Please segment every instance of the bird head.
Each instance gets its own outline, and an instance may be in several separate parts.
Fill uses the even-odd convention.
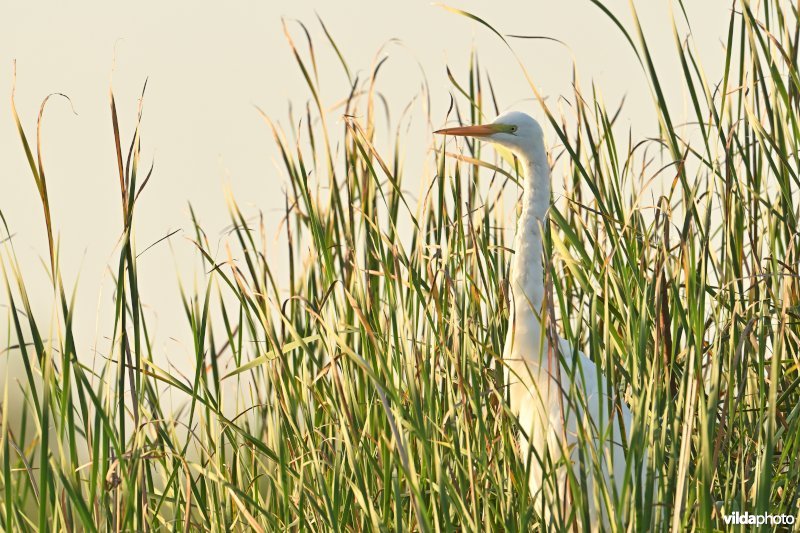
[[[526,153],[535,147],[543,146],[543,130],[537,121],[527,114],[515,111],[511,111],[498,116],[493,122],[485,124],[469,126],[446,128],[435,131],[436,134],[472,137],[482,141],[487,141],[504,147],[519,153]]]

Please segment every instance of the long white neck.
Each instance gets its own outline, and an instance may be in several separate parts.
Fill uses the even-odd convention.
[[[521,202],[521,211],[518,221],[514,244],[514,253],[510,267],[510,280],[516,314],[518,318],[522,312],[527,318],[532,310],[538,315],[541,311],[544,292],[543,251],[542,230],[545,226],[545,219],[550,203],[551,188],[549,167],[543,142],[540,141],[521,154],[521,162],[526,166],[525,187]]]

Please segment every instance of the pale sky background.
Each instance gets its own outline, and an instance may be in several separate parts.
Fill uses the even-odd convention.
[[[223,191],[227,185],[250,214],[263,209],[270,234],[277,232],[285,181],[270,134],[254,104],[286,126],[288,102],[301,109],[310,97],[281,30],[281,16],[306,23],[318,47],[324,104],[331,105],[347,94],[347,81],[327,44],[314,13],[324,20],[352,69],[365,76],[379,47],[394,37],[403,44],[390,46],[380,85],[396,118],[422,84],[418,61],[429,80],[434,126],[445,119],[451,89],[444,67],[465,79],[470,47],[477,47],[482,66],[489,68],[501,104],[542,117],[515,62],[496,36],[474,22],[422,1],[330,1],[295,0],[263,2],[84,2],[80,5],[62,3],[4,2],[0,8],[0,209],[9,223],[30,290],[45,322],[49,314],[51,294],[45,272],[47,248],[41,207],[10,112],[13,59],[17,61],[17,107],[29,138],[34,138],[39,103],[49,92],[67,93],[78,115],[61,99],[51,99],[43,124],[44,157],[55,230],[61,239],[62,274],[68,288],[78,279],[77,315],[79,352],[89,354],[99,334],[98,350],[107,353],[113,307],[107,265],[114,267],[115,247],[121,228],[119,189],[108,102],[108,91],[115,48],[117,60],[113,78],[124,143],[129,142],[142,83],[149,76],[143,123],[143,162],[155,157],[155,173],[137,208],[137,242],[139,251],[174,229],[191,230],[187,204],[192,203],[210,237],[217,237],[229,221]],[[589,0],[502,2],[452,0],[449,4],[481,16],[505,34],[549,35],[570,45],[585,89],[594,79],[612,109],[627,95],[621,121],[640,135],[656,132],[657,125],[644,75],[622,36]],[[155,318],[156,349],[174,361],[189,353],[189,331],[179,299],[177,275],[191,284],[197,263],[191,244],[180,233],[141,256],[139,266],[143,296]],[[669,101],[682,110],[685,102],[666,0],[636,1]],[[571,93],[571,56],[562,46],[544,41],[514,41],[515,48],[549,102]],[[730,1],[689,0],[686,5],[693,24],[693,37],[711,81],[719,79]],[[406,175],[412,175],[429,154],[430,130],[421,119],[409,131],[418,141],[407,146]],[[607,5],[626,23],[631,18],[627,0],[608,0]],[[0,308],[0,348],[6,347],[6,311]],[[271,256],[278,273],[284,272],[279,252]]]

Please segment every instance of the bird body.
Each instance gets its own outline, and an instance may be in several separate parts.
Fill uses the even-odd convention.
[[[550,204],[551,182],[542,129],[534,119],[523,113],[512,112],[499,116],[492,124],[440,130],[436,133],[467,135],[502,145],[514,152],[525,170],[525,182],[509,274],[512,304],[503,358],[506,367],[511,411],[518,416],[520,453],[529,471],[529,486],[537,512],[549,528],[567,525],[571,512],[581,530],[596,530],[608,524],[626,472],[625,451],[622,435],[630,430],[632,418],[627,406],[606,394],[607,382],[590,359],[561,339],[551,348],[541,319],[545,314],[545,301],[542,232]],[[584,518],[573,502],[583,500],[587,503],[590,523],[587,528],[582,526]]]

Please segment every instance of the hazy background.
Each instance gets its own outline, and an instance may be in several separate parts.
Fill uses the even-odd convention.
[[[17,108],[29,138],[33,138],[40,100],[53,91],[69,95],[77,116],[64,99],[51,99],[43,124],[44,161],[56,235],[60,235],[62,271],[67,287],[78,281],[76,314],[79,354],[108,353],[113,311],[109,269],[122,226],[108,94],[116,49],[113,79],[125,148],[130,141],[141,84],[149,77],[144,107],[143,162],[147,167],[154,157],[156,171],[137,208],[137,246],[140,251],[172,230],[191,228],[187,205],[191,202],[210,237],[219,238],[228,221],[223,191],[228,186],[250,214],[263,209],[269,234],[277,232],[283,201],[284,174],[276,165],[277,150],[254,104],[286,126],[289,101],[300,110],[310,97],[281,30],[281,17],[286,17],[299,45],[306,46],[294,18],[307,24],[317,45],[323,102],[330,106],[347,94],[348,83],[315,18],[322,17],[350,65],[364,79],[379,48],[393,38],[400,39],[385,50],[390,58],[382,70],[379,87],[391,105],[393,121],[423,84],[422,68],[430,85],[432,123],[442,126],[450,99],[445,66],[465,81],[470,48],[477,47],[482,67],[489,67],[500,103],[542,117],[528,87],[509,51],[485,28],[424,1],[290,1],[214,3],[142,2],[135,4],[85,2],[80,6],[51,3],[4,3],[0,9],[0,209],[6,218],[37,309],[49,314],[52,296],[46,272],[47,247],[41,206],[10,112],[13,59],[17,59]],[[450,4],[481,16],[504,33],[555,37],[571,46],[585,90],[594,79],[612,110],[627,96],[620,121],[642,136],[657,129],[650,93],[633,53],[605,15],[587,0],[502,2],[469,0]],[[141,256],[139,265],[141,289],[156,336],[156,352],[178,364],[192,345],[179,297],[178,275],[189,285],[202,277],[192,245],[180,232]],[[572,55],[561,45],[539,40],[511,41],[550,104],[561,95],[571,96]],[[669,101],[679,106],[684,102],[667,1],[636,1]],[[730,11],[729,1],[688,1],[693,35],[711,81],[721,74],[722,42]],[[420,115],[408,131],[414,141],[406,146],[406,176],[412,176],[430,156],[430,127]],[[623,21],[631,19],[627,0],[606,2]],[[6,347],[6,311],[0,308],[0,350]],[[279,274],[285,272],[279,248],[273,244],[272,264]]]

